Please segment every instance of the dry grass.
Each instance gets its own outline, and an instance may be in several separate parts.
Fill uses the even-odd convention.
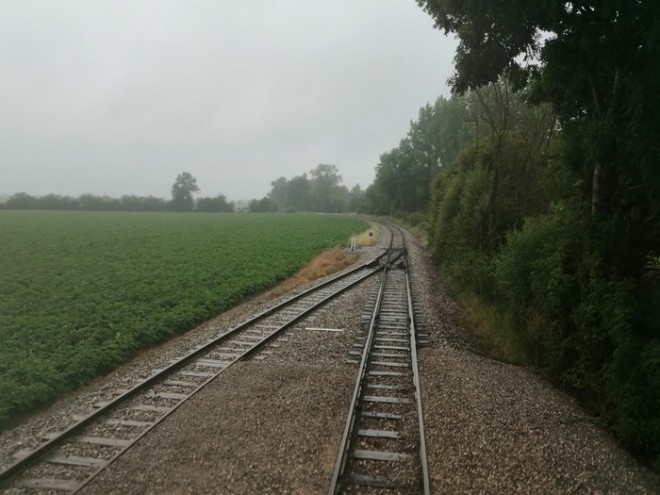
[[[372,246],[376,245],[381,234],[379,225],[371,225],[370,229],[356,236],[357,246],[362,247]]]
[[[341,248],[337,247],[322,253],[313,259],[304,267],[292,277],[286,280],[276,287],[265,293],[267,298],[277,297],[302,285],[317,279],[337,272],[355,263],[359,256],[349,252]],[[379,225],[372,224],[370,228],[364,232],[356,236],[356,242],[358,247],[364,247],[376,245],[381,234]]]
[[[313,259],[303,268],[297,273],[267,293],[267,296],[276,297],[294,289],[304,284],[339,271],[357,262],[358,256],[337,247],[326,251]]]

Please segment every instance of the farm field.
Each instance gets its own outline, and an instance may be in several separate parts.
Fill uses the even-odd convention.
[[[111,370],[137,350],[188,329],[235,304],[245,297],[272,286],[289,276],[325,248],[346,244],[351,234],[365,230],[368,225],[355,219],[307,214],[195,214],[84,212],[0,211],[0,427],[16,415],[53,400],[60,393],[87,383],[95,376]]]

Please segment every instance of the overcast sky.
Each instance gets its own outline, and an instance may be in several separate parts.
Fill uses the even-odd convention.
[[[201,195],[225,194],[230,200],[258,198],[270,191],[270,182],[282,176],[292,179],[322,163],[336,164],[349,188],[358,183],[364,188],[372,182],[379,155],[398,145],[421,106],[449,93],[445,80],[451,75],[455,41],[433,28],[432,19],[411,0],[0,0],[0,195],[21,192],[37,195],[52,193],[76,196],[85,193],[117,197],[126,194],[168,197],[176,175],[185,170],[196,176]]]

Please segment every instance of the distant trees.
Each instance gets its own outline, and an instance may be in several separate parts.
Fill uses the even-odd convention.
[[[122,206],[121,211],[165,211],[167,207],[167,203],[164,199],[152,196],[144,197],[133,195],[125,195],[120,198],[120,203]]]
[[[279,209],[285,211],[291,210],[298,211],[311,211],[315,209],[312,194],[312,187],[310,181],[307,176],[307,174],[305,174],[292,178],[288,183],[288,201],[285,203],[277,203]],[[274,201],[278,201],[273,198]]]
[[[36,203],[36,198],[24,192],[20,192],[13,195],[9,198],[5,204],[5,207],[9,209],[24,209],[28,210],[37,208]]]
[[[78,197],[62,196],[52,194],[40,197],[35,197],[23,192],[12,195],[4,203],[0,203],[0,209],[36,209],[59,210],[112,211],[159,211],[219,213],[235,211],[235,204],[221,194],[211,197],[194,197],[200,190],[195,177],[187,171],[178,174],[171,188],[171,199],[125,195],[120,198],[115,198],[87,193]],[[330,164],[320,164],[309,172],[289,179],[281,177],[271,182],[271,190],[264,198],[250,200],[246,205],[249,212],[279,212],[310,211],[335,213],[362,210],[364,203],[365,193],[358,184],[349,191],[342,183],[342,178],[337,167]]]
[[[427,211],[431,194],[431,183],[442,167],[452,163],[462,148],[474,139],[475,127],[470,121],[469,106],[467,99],[459,96],[455,96],[448,100],[443,97],[438,98],[433,106],[428,104],[420,109],[418,119],[411,122],[407,136],[401,140],[398,147],[381,155],[377,166],[375,179],[366,192],[366,211],[379,214],[404,216]]]
[[[151,196],[147,197],[141,197],[133,195],[125,195],[120,198],[113,198],[106,196],[98,196],[87,193],[77,197],[55,195],[51,194],[41,197],[37,197],[21,192],[11,196],[0,208],[6,209],[29,210],[72,210],[95,211],[165,211],[167,207],[167,200]]]
[[[193,210],[195,205],[193,195],[194,193],[199,191],[196,179],[188,172],[183,172],[178,175],[171,189],[172,198],[170,202],[170,208],[174,211],[179,211],[184,212]]]
[[[339,212],[344,210],[348,197],[348,191],[342,183],[342,178],[336,166],[327,164],[320,164],[310,172],[311,195],[315,211],[326,212]]]
[[[248,205],[248,211],[252,213],[271,213],[277,211],[277,205],[268,197],[264,197],[259,200],[255,199],[251,200]]]
[[[196,202],[195,211],[200,212],[209,212],[213,213],[224,212],[234,212],[234,207],[233,203],[227,201],[226,197],[223,195],[218,195],[215,197],[202,197],[197,199]]]
[[[77,198],[52,194],[38,197],[32,196],[24,192],[20,192],[13,195],[2,205],[4,209],[47,210],[80,210],[82,202],[81,198]]]
[[[220,194],[214,197],[202,197],[195,200],[191,194],[199,190],[195,178],[187,172],[178,175],[172,189],[172,200],[168,201],[162,198],[152,196],[144,197],[133,195],[125,195],[120,198],[114,198],[107,196],[99,196],[88,193],[75,197],[51,194],[39,197],[32,196],[24,192],[17,193],[9,197],[5,203],[0,205],[0,209],[39,210],[71,210],[94,211],[151,211],[156,212],[169,211],[220,212],[234,212],[234,203],[227,201],[225,196]]]
[[[358,184],[350,191],[342,184],[342,178],[337,167],[330,164],[320,164],[308,173],[288,179],[282,176],[271,183],[271,190],[268,195],[260,200],[253,200],[249,206],[249,211],[255,212],[274,211],[308,211],[336,213],[350,211],[358,211],[362,205],[364,194]]]

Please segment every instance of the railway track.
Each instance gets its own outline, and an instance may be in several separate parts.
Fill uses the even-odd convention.
[[[430,493],[430,487],[426,456],[419,376],[417,365],[415,317],[411,284],[406,258],[403,251],[400,256],[391,257],[383,273],[379,289],[375,297],[367,331],[356,345],[361,350],[353,351],[359,365],[356,383],[329,491],[330,495],[342,493]]]
[[[22,453],[21,457],[0,473],[0,491],[11,489],[13,493],[75,493],[80,490],[173,412],[230,366],[271,345],[287,329],[323,305],[364,280],[384,270],[386,265],[382,260],[391,249],[374,261],[363,265],[293,297],[235,327],[189,353],[127,390],[118,391],[115,398],[106,403],[97,404],[94,412],[84,417],[76,418],[76,422],[65,430],[54,434],[34,450]]]

